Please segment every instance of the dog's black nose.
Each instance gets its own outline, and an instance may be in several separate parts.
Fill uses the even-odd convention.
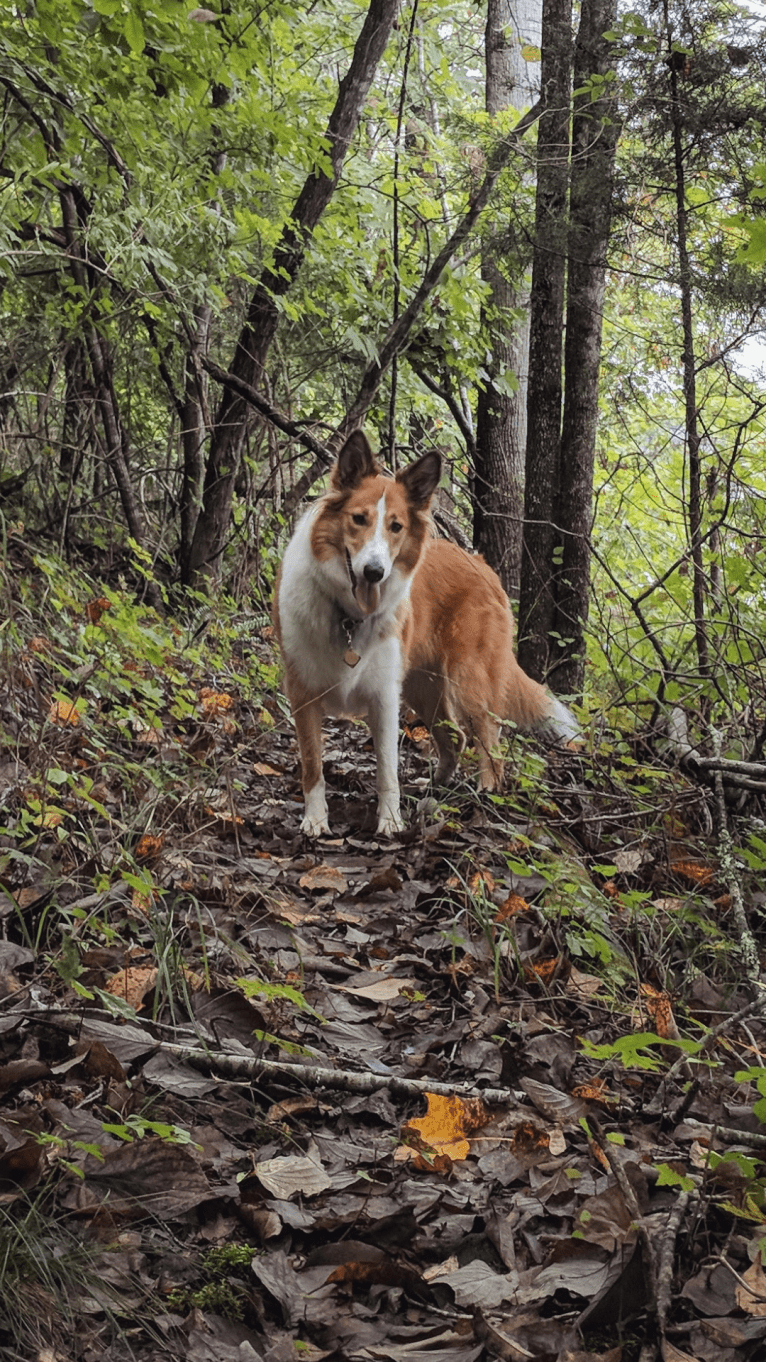
[[[378,564],[374,563],[369,563],[364,568],[364,578],[370,583],[377,583],[384,577],[384,568]]]

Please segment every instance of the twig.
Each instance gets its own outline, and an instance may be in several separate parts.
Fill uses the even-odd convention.
[[[658,1331],[661,1341],[665,1338],[671,1296],[675,1245],[679,1230],[689,1204],[691,1192],[681,1191],[666,1223],[659,1246],[657,1272],[657,1321]]]

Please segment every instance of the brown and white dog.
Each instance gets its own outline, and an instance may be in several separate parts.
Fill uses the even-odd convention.
[[[577,736],[577,723],[567,708],[521,670],[512,651],[513,617],[499,579],[480,556],[471,556],[450,542],[433,538],[429,509],[440,475],[440,457],[430,452],[392,477],[383,474],[363,433],[355,431],[341,449],[326,494],[303,515],[287,548],[277,583],[273,616],[285,663],[286,687],[298,735],[305,806],[302,831],[312,837],[329,831],[321,752],[323,715],[367,715],[377,754],[378,834],[391,834],[402,829],[398,774],[399,709],[402,696],[430,728],[439,753],[436,781],[447,782],[468,740],[479,750],[481,788],[496,789],[503,772],[495,753],[502,719],[524,728],[545,727],[561,741]]]

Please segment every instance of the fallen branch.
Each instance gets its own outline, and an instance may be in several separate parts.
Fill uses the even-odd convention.
[[[322,1087],[360,1093],[371,1093],[386,1089],[394,1096],[407,1098],[420,1097],[427,1093],[466,1098],[480,1098],[487,1106],[518,1104],[518,1099],[510,1089],[493,1089],[458,1083],[446,1083],[424,1079],[403,1079],[393,1075],[335,1069],[318,1065],[271,1060],[258,1056],[184,1045],[158,1040],[147,1031],[147,1049],[167,1054],[213,1075],[250,1081],[262,1075],[272,1075],[298,1080],[303,1086]],[[88,1028],[88,1013],[80,1015],[48,1009],[38,1012],[26,1010],[19,1014],[31,1021],[51,1021],[71,1034],[79,1036]]]

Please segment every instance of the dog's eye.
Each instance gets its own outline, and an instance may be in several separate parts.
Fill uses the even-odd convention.
[[[390,528],[392,533],[396,534],[400,533],[403,528],[402,524],[396,520],[391,522]]]
[[[363,513],[359,513],[357,514],[353,514],[352,517],[353,522],[357,525],[363,526],[367,524],[367,516]]]

